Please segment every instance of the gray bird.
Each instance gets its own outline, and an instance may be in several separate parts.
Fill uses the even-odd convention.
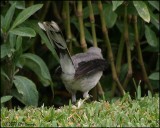
[[[38,23],[41,29],[42,29],[46,32],[51,44],[54,46],[58,54],[60,62],[60,66],[62,71],[61,76],[61,78],[65,86],[69,93],[71,93],[72,97],[72,102],[75,103],[76,101],[76,92],[79,91],[83,92],[83,98],[88,98],[89,96],[88,92],[94,87],[96,86],[102,75],[104,70],[106,69],[108,65],[106,60],[104,59],[103,58],[101,51],[101,49],[96,47],[92,47],[87,50],[87,52],[83,53],[79,53],[71,57],[69,52],[67,46],[60,29],[58,25],[53,21],[49,22]]]

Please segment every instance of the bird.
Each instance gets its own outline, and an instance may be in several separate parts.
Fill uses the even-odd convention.
[[[87,51],[82,53],[78,53],[72,56],[71,56],[64,38],[60,28],[57,23],[53,21],[49,22],[47,21],[43,21],[45,22],[38,22],[39,27],[46,32],[46,33],[51,44],[55,49],[59,57],[60,68],[61,70],[61,74],[60,76],[64,84],[66,89],[71,95],[72,103],[76,103],[76,95],[77,91],[79,91],[83,93],[83,98],[89,98],[89,91],[96,86],[100,79],[103,74],[103,72],[108,66],[108,62],[103,58],[102,53],[100,48],[96,47],[90,47]]]

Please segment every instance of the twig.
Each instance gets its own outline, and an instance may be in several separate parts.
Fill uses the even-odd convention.
[[[121,36],[119,47],[116,60],[116,66],[117,76],[119,76],[121,67],[122,55],[123,55],[124,43],[124,31]],[[115,93],[116,87],[116,82],[114,81],[113,80],[111,92],[111,97],[113,97]]]
[[[91,1],[89,0],[88,3],[90,17],[91,27],[92,34],[93,40],[93,46],[95,47],[99,46],[97,44],[96,32],[95,27],[95,22],[93,10]],[[99,95],[103,95],[104,93],[104,92],[100,83],[99,81],[97,85],[96,86],[96,87],[93,88],[91,94],[92,92],[93,99],[96,100],[98,99],[97,93],[97,91]]]
[[[46,3],[45,1],[44,8],[45,9],[41,10],[41,15],[38,16],[40,16],[40,20],[43,21],[44,20],[49,9],[50,3],[52,1],[47,1]]]
[[[125,93],[125,92],[120,82],[119,81],[116,71],[116,68],[115,68],[113,55],[110,42],[108,35],[108,31],[106,27],[105,19],[104,18],[103,9],[101,1],[98,1],[98,7],[100,15],[101,23],[102,27],[102,31],[105,43],[106,43],[108,54],[109,59],[111,63],[112,76],[114,81],[116,81],[117,84],[120,90],[122,95],[126,94]]]
[[[69,5],[69,1],[64,1],[63,4],[62,16],[63,18],[65,29],[66,35],[67,37],[67,41],[69,48],[70,53],[72,54],[72,36],[70,22],[70,16]]]
[[[148,78],[147,73],[145,68],[143,59],[142,54],[142,53],[139,40],[138,28],[137,23],[137,16],[134,15],[133,17],[134,25],[135,39],[135,43],[138,55],[138,60],[141,67],[143,77],[145,82],[148,86],[148,87],[151,91],[153,93],[152,85],[151,84]]]
[[[124,21],[124,38],[126,45],[127,56],[128,64],[128,72],[123,84],[123,88],[125,89],[129,81],[132,76],[132,70],[131,55],[130,47],[129,38],[128,29],[127,14],[127,5],[125,5]]]
[[[78,19],[80,28],[80,40],[81,46],[84,52],[85,51],[87,50],[87,45],[85,39],[84,26],[83,22],[83,18],[82,5],[82,1],[78,1],[77,14]]]

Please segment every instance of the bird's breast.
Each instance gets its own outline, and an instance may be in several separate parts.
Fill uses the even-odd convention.
[[[95,87],[98,82],[100,79],[103,73],[104,72],[100,71],[96,73],[95,73],[91,75],[92,74],[88,75],[85,75],[85,76],[78,79],[75,79],[73,75],[66,74],[62,74],[61,77],[64,84],[67,89],[68,90],[72,90],[84,92],[89,91],[94,87]]]

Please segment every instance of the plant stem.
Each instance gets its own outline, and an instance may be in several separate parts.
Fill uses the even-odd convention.
[[[91,1],[89,0],[88,3],[89,10],[90,16],[91,28],[93,39],[93,46],[96,47],[97,47],[97,40],[96,36],[95,23],[94,15]]]
[[[121,68],[122,56],[123,56],[124,44],[124,33],[122,33],[121,37],[118,51],[116,61],[116,65],[117,75],[119,76]]]
[[[67,40],[71,40],[72,36],[71,32],[70,19],[69,6],[69,1],[65,1],[66,5],[66,14],[67,18],[66,16],[66,21],[67,35]]]
[[[66,20],[67,20],[66,7],[67,1],[63,1],[62,14],[63,22],[66,34],[67,37],[67,32],[66,29],[67,31],[67,27]]]
[[[119,76],[121,67],[122,55],[123,55],[124,43],[124,31],[121,35],[121,37],[118,51],[116,61],[116,66],[117,76]],[[114,80],[112,84],[111,97],[113,97],[114,96],[116,88],[116,83]]]
[[[51,2],[52,1],[46,1],[44,5],[44,9],[42,10],[41,11],[40,19],[42,22],[45,18],[50,6]]]
[[[116,81],[117,84],[120,90],[122,95],[126,94],[125,93],[124,89],[122,87],[121,83],[119,81],[116,71],[114,63],[114,60],[112,51],[110,41],[108,35],[108,31],[106,27],[105,19],[104,18],[103,9],[101,1],[98,1],[98,7],[100,15],[101,23],[102,27],[102,31],[105,43],[106,43],[108,54],[109,59],[111,63],[112,76],[114,81]]]
[[[81,46],[84,52],[85,51],[87,50],[87,45],[85,39],[84,26],[83,22],[83,18],[82,5],[82,1],[78,1],[77,14],[80,28],[80,40]]]
[[[125,5],[124,20],[124,38],[126,45],[127,56],[128,64],[128,70],[127,75],[125,79],[123,84],[123,88],[125,89],[129,81],[132,76],[132,70],[131,55],[130,47],[129,38],[128,29],[127,14],[127,5]]]
[[[15,68],[13,62],[13,58],[11,57],[7,57],[6,62],[5,69],[6,73],[9,78],[9,80],[6,80],[4,87],[4,95],[11,95],[11,91],[13,83],[13,80]],[[9,109],[13,108],[12,107],[12,102],[10,99],[6,104]]]
[[[72,36],[70,22],[70,18],[69,5],[69,1],[65,1],[64,0],[63,5],[62,15],[65,27],[65,30],[67,38],[66,41],[69,47],[69,50],[72,55]]]
[[[134,25],[135,39],[135,43],[138,55],[138,60],[141,67],[143,77],[145,82],[148,86],[148,87],[151,91],[153,93],[152,85],[151,84],[148,78],[147,73],[145,68],[143,59],[142,54],[141,48],[140,45],[139,36],[137,22],[137,16],[134,15],[133,17]]]
[[[56,17],[58,21],[62,21],[62,19],[60,15],[59,10],[57,7],[56,1],[52,1],[53,14],[55,18]]]
[[[91,28],[93,40],[93,46],[96,47],[98,46],[97,41],[96,34],[95,25],[95,21],[93,9],[91,1],[89,0],[88,3],[88,4],[90,15]],[[94,92],[96,95],[97,93],[95,92],[98,92],[99,95],[103,95],[104,93],[103,89],[99,81],[98,83],[94,89],[93,93]],[[97,98],[98,100],[98,97]]]

